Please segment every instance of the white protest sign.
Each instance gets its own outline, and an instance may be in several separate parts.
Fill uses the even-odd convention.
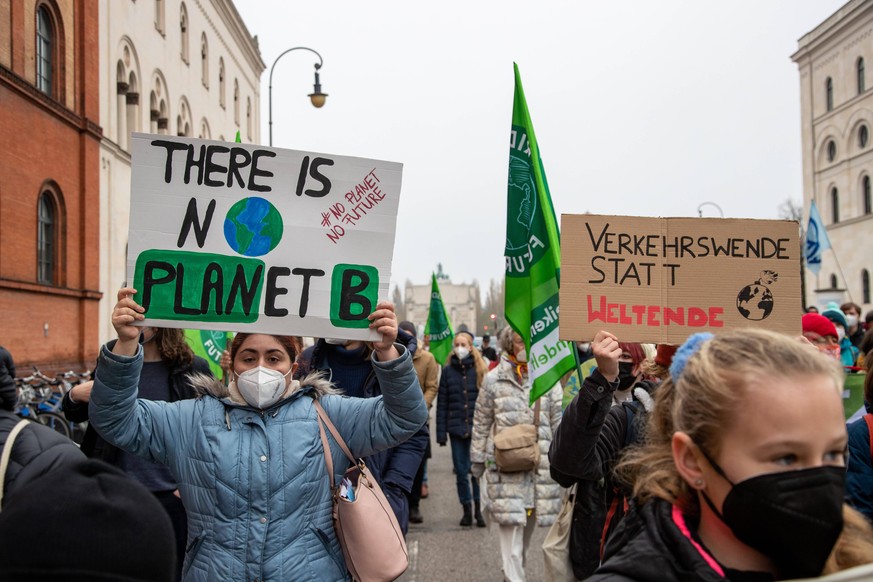
[[[134,300],[147,309],[144,325],[356,339],[378,339],[380,335],[368,329],[368,317],[379,299],[388,297],[402,170],[400,163],[160,135],[133,134],[132,150],[131,214],[127,266],[128,279],[137,290]]]

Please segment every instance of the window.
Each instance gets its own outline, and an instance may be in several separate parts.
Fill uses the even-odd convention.
[[[208,45],[205,33],[201,36],[201,56],[202,78],[202,82],[205,88],[209,89],[209,80],[208,57]]]
[[[857,90],[858,94],[862,94],[865,90],[865,68],[864,61],[863,57],[859,57],[856,63],[857,86]]]
[[[833,108],[833,81],[829,76],[826,80],[826,111],[830,112]]]
[[[37,281],[41,283],[50,285],[54,283],[55,257],[56,214],[54,201],[51,192],[45,190],[39,198],[38,209],[37,256],[38,263],[37,268]]]
[[[181,38],[181,58],[186,64],[189,63],[189,30],[187,10],[184,2],[181,6],[180,22]]]
[[[234,81],[233,105],[234,109],[234,122],[238,127],[240,123],[240,105],[239,100],[240,100],[238,80],[236,78]]]
[[[861,149],[865,148],[869,140],[869,131],[866,125],[861,125],[858,131],[858,145]]]
[[[226,90],[225,83],[225,67],[223,58],[219,58],[219,101],[222,108],[226,108],[226,98],[225,94]]]
[[[871,180],[869,176],[864,176],[862,180],[862,200],[864,215],[873,213],[873,195],[871,195]]]
[[[53,54],[54,48],[54,33],[50,15],[46,6],[40,6],[37,12],[37,16],[36,61],[36,84],[38,89],[44,93],[52,95],[52,86],[54,62]]]
[[[251,99],[250,96],[247,100],[246,124],[247,138],[250,143],[252,140],[252,108]]]
[[[839,196],[837,188],[833,187],[830,193],[831,198],[832,214],[832,223],[836,224],[840,221],[839,208]]]
[[[177,135],[184,137],[192,137],[192,131],[191,114],[187,102],[183,97],[179,107],[179,113],[177,117]]]
[[[862,303],[867,304],[871,303],[870,276],[868,269],[863,269],[861,274],[862,284]]]
[[[828,162],[833,162],[836,157],[836,145],[834,141],[830,140],[827,145],[827,156]]]
[[[831,274],[830,277],[830,289],[838,289],[838,282],[837,277],[835,274]]]
[[[155,28],[163,35],[165,32],[165,0],[155,0],[155,19],[154,17]]]

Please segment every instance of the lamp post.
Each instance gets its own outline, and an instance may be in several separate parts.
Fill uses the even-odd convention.
[[[269,145],[273,146],[272,133],[272,84],[273,70],[280,59],[286,54],[292,51],[299,50],[305,50],[313,53],[318,57],[319,62],[314,64],[314,84],[313,93],[308,95],[313,106],[319,108],[323,106],[326,100],[327,94],[322,93],[319,75],[319,70],[323,64],[323,60],[320,54],[316,51],[307,47],[294,47],[284,51],[278,55],[271,66],[269,80],[268,95],[269,141]]]
[[[708,202],[708,201],[700,204],[697,209],[698,211],[699,217],[703,217],[702,207],[708,205],[713,206],[717,209],[719,213],[721,218],[724,218],[724,214],[720,206],[713,202]]]

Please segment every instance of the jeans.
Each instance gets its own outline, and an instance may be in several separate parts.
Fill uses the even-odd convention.
[[[470,505],[474,501],[478,503],[480,500],[479,483],[477,478],[473,477],[470,473],[471,469],[470,450],[471,444],[471,438],[463,438],[450,435],[452,458],[453,464],[455,471],[458,496],[460,503],[465,506]],[[471,481],[472,483],[472,494],[471,491]]]

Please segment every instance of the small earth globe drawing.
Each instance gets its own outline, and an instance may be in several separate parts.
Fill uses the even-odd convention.
[[[772,293],[767,285],[778,281],[778,274],[772,271],[762,271],[760,278],[753,283],[744,287],[739,293],[737,297],[737,309],[744,318],[753,321],[760,321],[767,318],[772,312],[774,305],[774,299]]]
[[[281,215],[273,205],[265,199],[258,197],[249,197],[241,200],[234,204],[227,212],[224,224],[224,233],[226,241],[235,252],[248,257],[257,257],[267,254],[277,246],[281,239],[283,232],[283,223]]]

